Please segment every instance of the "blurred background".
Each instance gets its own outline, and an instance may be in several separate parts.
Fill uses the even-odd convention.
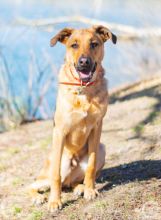
[[[80,1],[72,0],[30,0],[26,1],[22,0],[6,0],[0,2],[0,101],[0,133],[19,124],[38,119],[47,119],[52,118],[54,111],[57,88],[57,77],[58,71],[64,59],[65,47],[58,43],[54,48],[50,48],[49,44],[51,37],[64,27],[73,27],[77,28],[84,27],[88,27],[95,23],[99,23],[107,25],[118,37],[118,43],[112,46],[111,42],[107,42],[105,46],[105,56],[103,64],[106,70],[106,75],[109,81],[109,88],[111,89],[138,80],[147,76],[153,75],[160,71],[161,65],[161,46],[160,42],[161,32],[161,0],[155,0],[78,0]]]

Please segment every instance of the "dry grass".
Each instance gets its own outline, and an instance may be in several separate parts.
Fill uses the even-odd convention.
[[[69,220],[87,219],[114,220],[160,220],[161,212],[161,130],[161,115],[160,111],[161,105],[161,85],[151,85],[149,80],[149,86],[140,90],[134,89],[120,97],[119,94],[112,99],[107,116],[105,119],[102,134],[102,142],[106,144],[107,151],[106,164],[97,182],[97,187],[101,192],[99,197],[93,201],[88,202],[81,198],[76,198],[71,191],[63,192],[62,198],[65,203],[63,210],[55,214],[54,219]],[[17,129],[0,135],[0,152],[1,156],[0,165],[0,220],[34,220],[53,219],[47,211],[47,204],[40,207],[33,206],[28,195],[26,190],[28,185],[32,182],[37,175],[48,151],[48,145],[51,141],[52,125],[52,121],[46,121],[42,122],[36,122],[24,125]]]

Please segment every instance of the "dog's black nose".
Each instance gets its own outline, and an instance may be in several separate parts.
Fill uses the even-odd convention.
[[[81,56],[78,61],[78,66],[83,67],[90,67],[91,65],[91,58],[89,57]]]

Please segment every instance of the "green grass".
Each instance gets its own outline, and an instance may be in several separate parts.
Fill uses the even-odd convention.
[[[42,149],[46,149],[49,145],[51,142],[51,137],[48,137],[48,138],[41,140],[40,145]]]
[[[143,132],[144,128],[144,124],[141,123],[139,124],[133,128],[133,130],[137,135],[141,135]]]
[[[7,168],[7,166],[3,164],[0,164],[0,172],[2,172],[6,170]]]
[[[155,112],[155,114],[154,119],[152,124],[154,125],[158,125],[161,124],[161,116],[160,112]]]
[[[20,207],[16,205],[14,206],[13,206],[12,210],[13,208],[13,214],[14,216],[22,212],[22,207]]]
[[[68,218],[71,220],[74,220],[79,219],[77,213],[71,212],[73,213],[68,214]]]
[[[102,200],[104,201],[102,201],[100,200],[96,202],[95,203],[94,205],[96,209],[101,209],[106,208],[108,204],[107,205],[107,201]]]
[[[12,147],[8,148],[7,152],[12,155],[16,154],[20,152],[20,149],[15,147]]]
[[[29,216],[28,216],[27,220],[41,220],[43,216],[43,212],[38,210],[33,210]]]
[[[23,179],[19,177],[15,177],[12,182],[13,185],[16,186],[21,185],[23,183]]]

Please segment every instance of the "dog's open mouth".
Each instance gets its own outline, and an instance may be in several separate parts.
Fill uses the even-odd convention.
[[[86,83],[90,82],[96,69],[96,64],[97,66],[96,62],[93,66],[92,70],[89,70],[91,71],[81,68],[83,69],[81,69],[77,67],[75,67],[80,79],[82,82],[86,82]]]
[[[93,73],[91,72],[89,72],[77,71],[79,75],[80,80],[82,80],[84,82],[88,82],[92,79]]]

